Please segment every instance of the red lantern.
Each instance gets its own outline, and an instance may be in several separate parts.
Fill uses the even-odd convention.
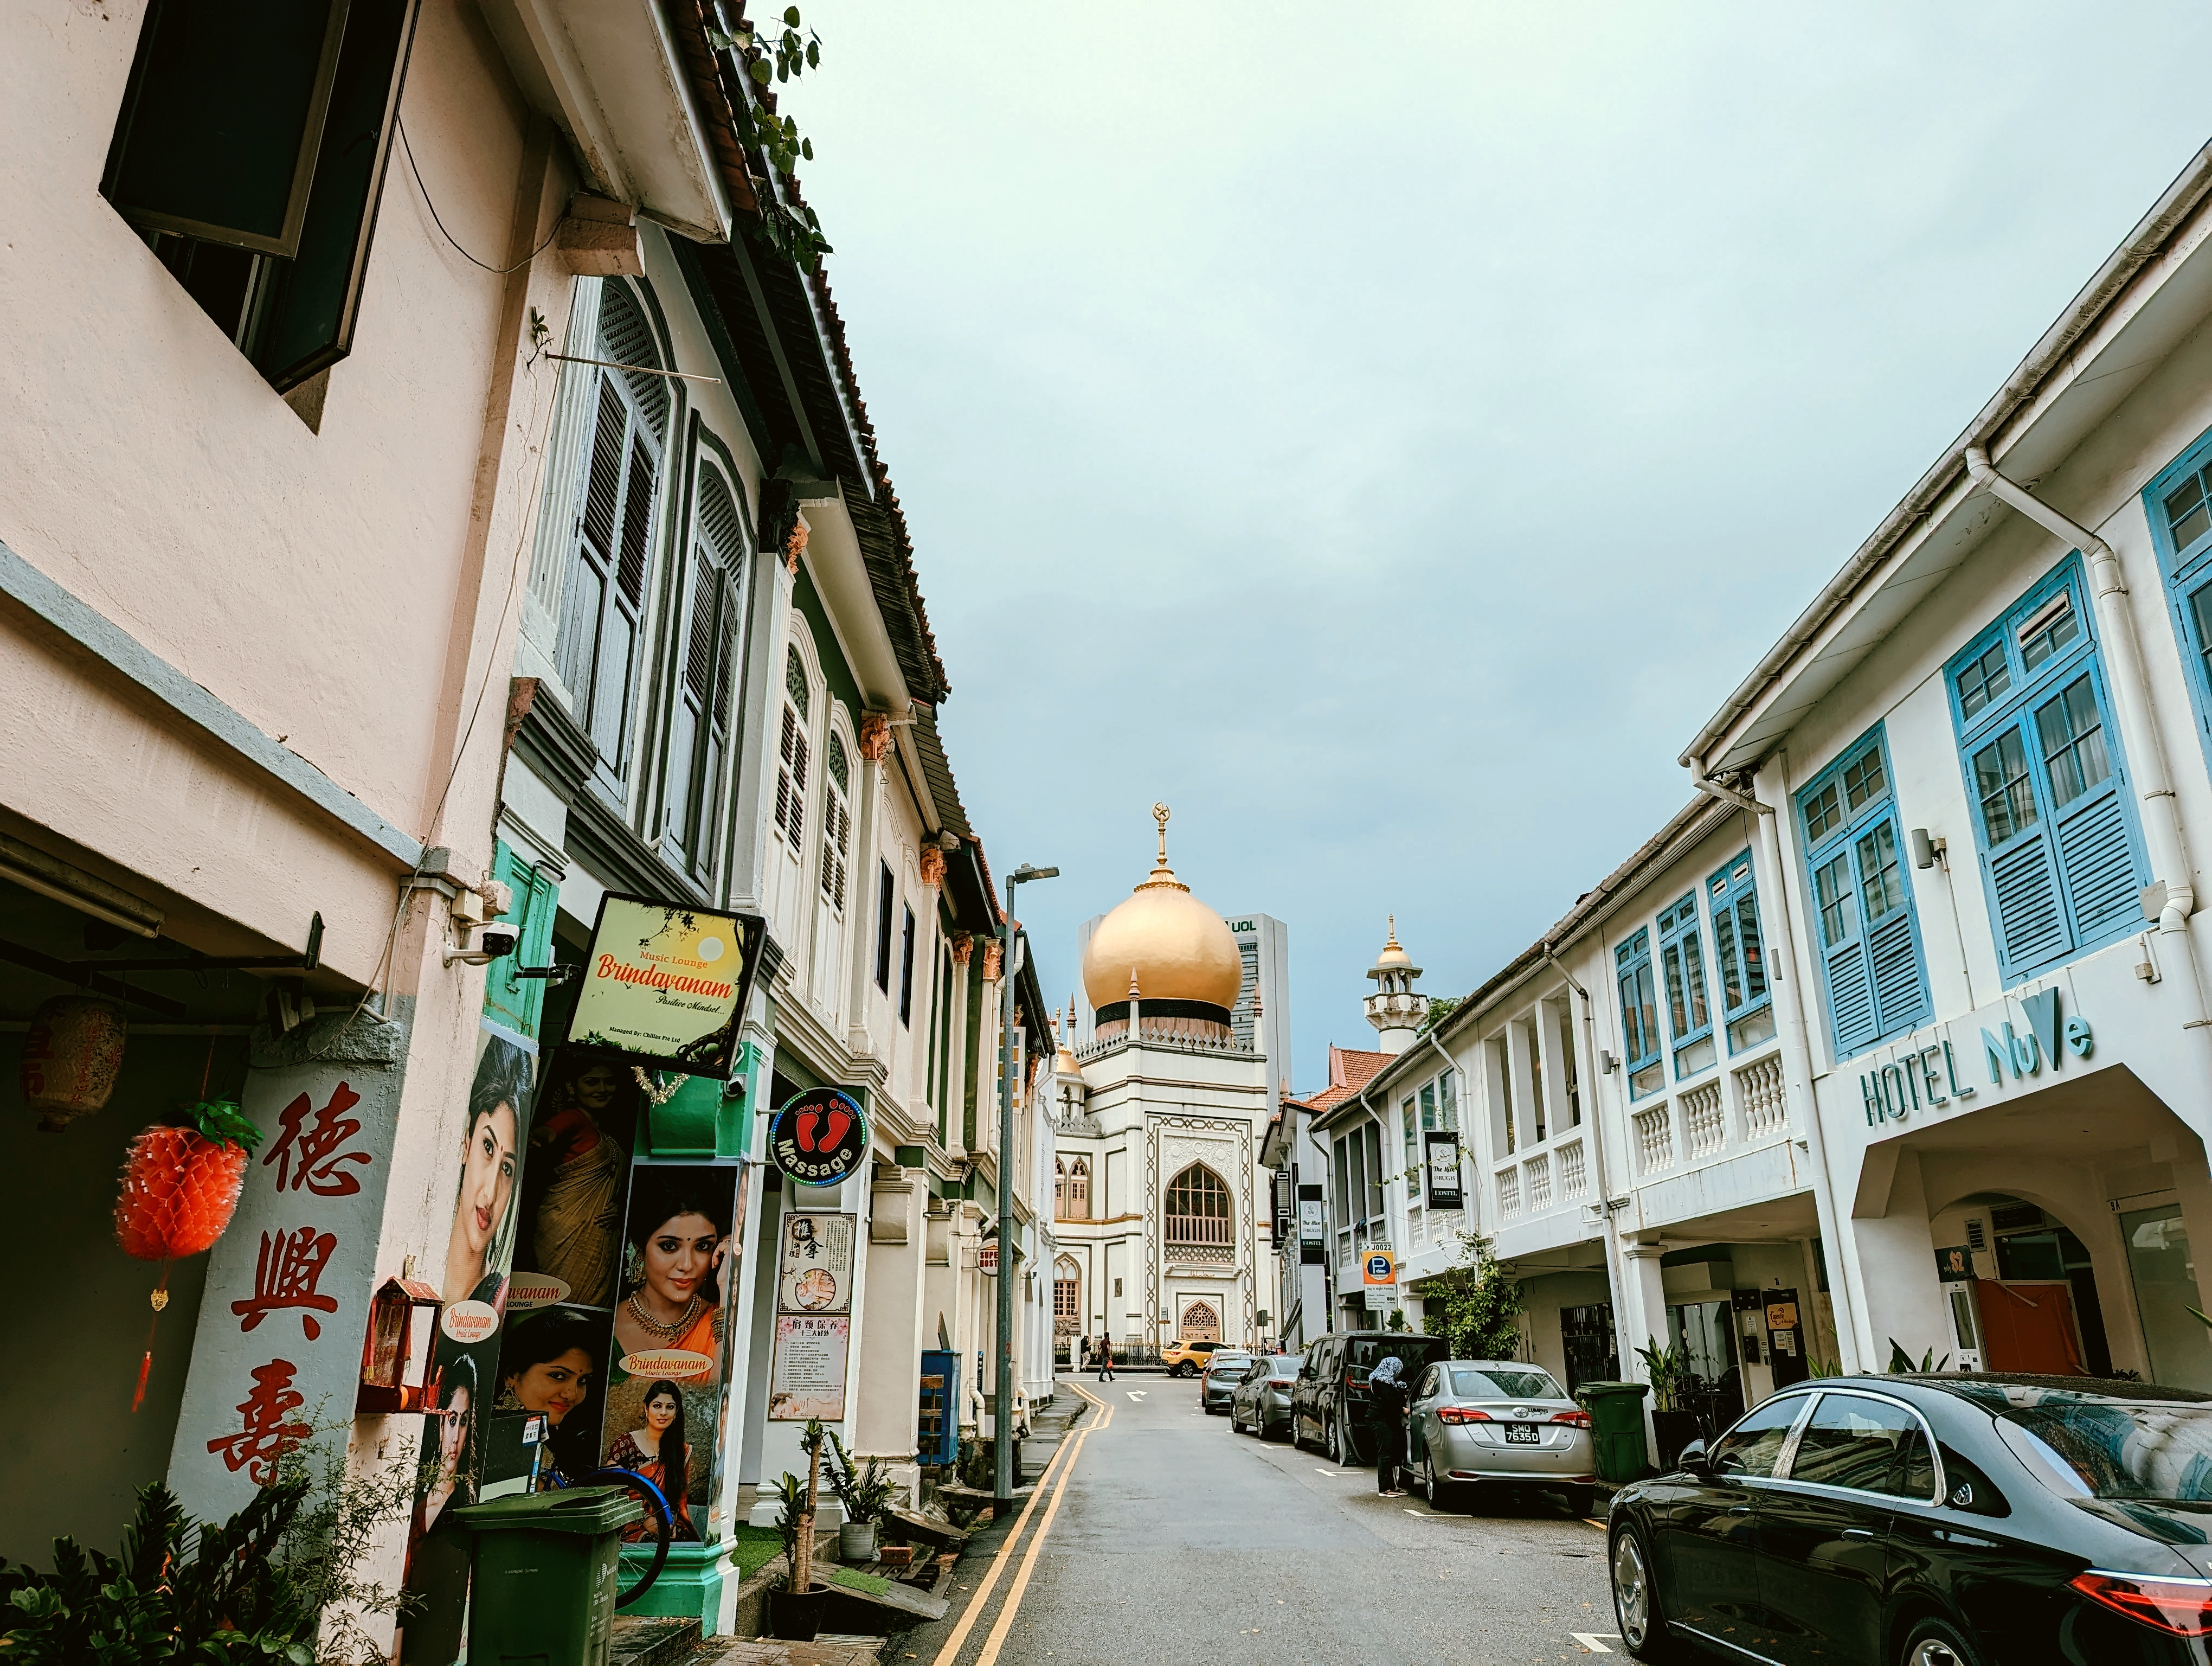
[[[118,1243],[133,1258],[163,1262],[162,1274],[149,1301],[156,1316],[167,1304],[167,1262],[209,1250],[231,1223],[243,1187],[251,1148],[262,1136],[236,1105],[225,1102],[203,1103],[184,1109],[193,1127],[156,1124],[142,1130],[130,1147],[115,1215]],[[140,1368],[134,1413],[143,1401],[151,1357],[152,1324]]]
[[[54,997],[42,1003],[30,1022],[21,1055],[20,1082],[26,1104],[42,1113],[41,1131],[63,1132],[72,1117],[100,1110],[108,1100],[121,1069],[128,1025],[121,1008],[111,1001],[83,997]]]

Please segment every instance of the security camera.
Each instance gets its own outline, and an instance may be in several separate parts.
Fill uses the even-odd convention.
[[[486,930],[482,932],[478,939],[478,946],[473,950],[457,949],[449,945],[444,951],[444,964],[449,966],[457,963],[480,966],[514,953],[518,939],[517,933],[511,930]]]

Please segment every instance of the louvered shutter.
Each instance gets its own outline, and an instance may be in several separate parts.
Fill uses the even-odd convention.
[[[796,716],[787,704],[784,709],[780,739],[777,793],[775,823],[779,830],[789,833],[793,798],[791,771],[797,737]]]
[[[787,832],[793,848],[796,851],[803,848],[804,827],[809,748],[807,739],[803,732],[798,732],[794,725],[792,759],[792,798]]]
[[[1862,898],[1849,850],[1838,848],[1816,862],[1814,868],[1815,929],[1820,936],[1820,952],[1837,1057],[1842,1057],[1870,1043],[1881,1032],[1863,922]]]
[[[2124,793],[2125,769],[2107,717],[2108,707],[2100,673],[2093,669],[2087,678],[2099,726],[2102,752],[2109,774],[2056,811],[2057,865],[2065,899],[2066,921],[2076,945],[2097,941],[2125,922],[2140,921],[2139,892],[2148,879],[2127,818]],[[2039,704],[2039,714],[2057,701]],[[2058,782],[2051,781],[2055,802]]]
[[[2067,930],[2047,826],[2039,821],[2033,829],[2007,842],[1997,852],[1985,856],[1997,909],[1997,937],[2001,964],[2008,977],[2063,952],[2068,945]]]

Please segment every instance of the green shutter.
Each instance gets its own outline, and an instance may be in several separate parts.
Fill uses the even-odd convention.
[[[102,179],[102,193],[135,225],[290,258],[300,244],[348,9],[347,0],[151,0]]]
[[[278,270],[255,356],[257,367],[278,392],[288,391],[343,357],[350,349],[383,184],[392,153],[400,96],[419,0],[351,0],[305,221],[294,260]]]

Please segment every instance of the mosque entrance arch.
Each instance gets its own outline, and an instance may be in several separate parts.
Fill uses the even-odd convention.
[[[1211,1303],[1204,1300],[1192,1300],[1182,1307],[1179,1326],[1179,1337],[1185,1341],[1218,1341],[1222,1340],[1220,1310]]]

